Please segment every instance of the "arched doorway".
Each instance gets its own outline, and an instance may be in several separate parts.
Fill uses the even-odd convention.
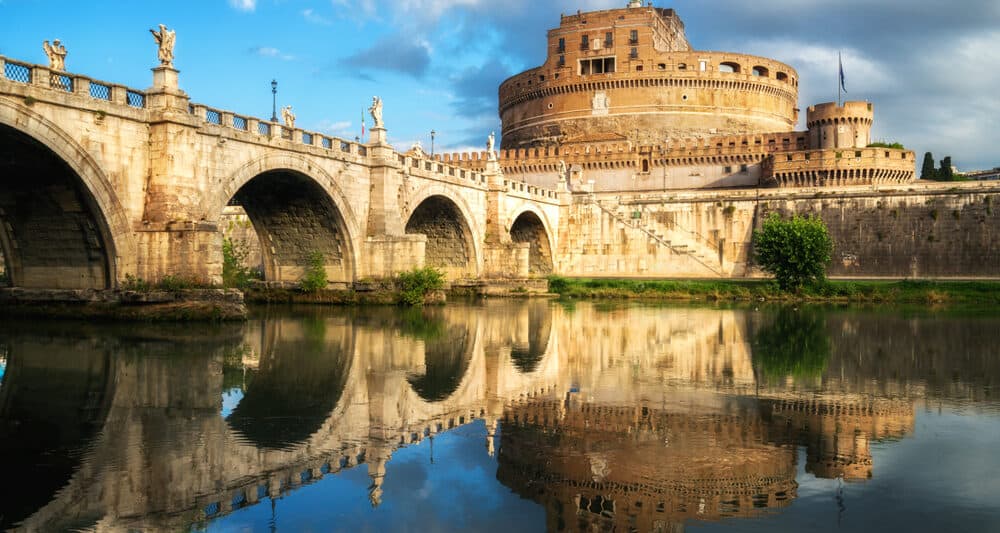
[[[474,242],[469,225],[458,206],[451,200],[443,196],[430,196],[419,204],[413,211],[406,225],[406,234],[424,234],[427,238],[425,253],[425,266],[439,268],[450,280],[476,276],[476,262]]]
[[[114,264],[115,253],[106,218],[84,181],[62,158],[36,139],[14,128],[0,124],[0,250],[4,265],[4,276],[10,285],[31,288],[64,289],[104,289],[112,287],[115,279]]]
[[[261,265],[245,265],[251,268],[260,267],[266,280],[274,282],[296,283],[302,280],[313,259],[320,256],[328,282],[337,283],[353,282],[356,262],[352,252],[351,239],[343,214],[328,194],[313,178],[294,170],[276,169],[258,174],[240,187],[229,202],[230,206],[241,206],[250,221],[260,248]]]
[[[529,263],[529,274],[543,276],[553,273],[552,255],[548,234],[542,221],[535,212],[527,211],[520,214],[511,226],[510,235],[514,242],[530,244]]]

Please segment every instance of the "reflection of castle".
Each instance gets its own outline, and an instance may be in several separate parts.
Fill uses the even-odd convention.
[[[736,53],[693,50],[686,37],[684,25],[675,11],[630,2],[627,8],[562,15],[559,26],[549,31],[546,63],[507,79],[499,87],[499,113],[503,124],[502,149],[498,157],[506,177],[548,187],[568,176],[572,187],[592,181],[596,191],[641,190],[772,185],[785,186],[851,185],[906,182],[914,179],[915,157],[909,150],[869,147],[874,111],[868,102],[824,103],[807,108],[807,131],[792,131],[798,120],[798,74],[792,67],[771,59]],[[479,169],[486,165],[482,154],[445,155],[443,160]]]

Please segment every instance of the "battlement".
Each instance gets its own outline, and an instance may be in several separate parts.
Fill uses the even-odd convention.
[[[810,128],[817,124],[824,122],[837,122],[860,121],[870,123],[874,120],[874,112],[872,103],[862,101],[844,102],[842,107],[835,102],[824,103],[811,106],[807,108],[807,123]]]

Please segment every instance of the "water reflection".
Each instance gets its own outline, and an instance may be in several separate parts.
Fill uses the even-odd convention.
[[[309,502],[310,487],[329,491],[323,502],[359,494],[368,502],[346,510],[358,526],[378,522],[383,529],[417,529],[408,520],[417,513],[459,529],[470,524],[422,501],[462,497],[446,491],[465,486],[500,513],[517,509],[517,521],[534,516],[517,507],[533,501],[545,517],[520,525],[528,529],[677,531],[698,524],[735,520],[745,524],[768,523],[812,502],[800,499],[803,481],[825,479],[869,484],[879,480],[879,459],[900,446],[896,441],[919,438],[918,417],[934,406],[996,423],[995,385],[1000,373],[991,338],[1000,318],[932,316],[808,309],[733,310],[551,304],[533,300],[423,309],[263,310],[247,324],[197,327],[131,327],[3,324],[0,328],[0,348],[5,370],[0,388],[0,467],[12,479],[34,480],[3,500],[0,529],[49,530],[116,528],[179,530],[225,523],[243,529],[259,502]],[[325,523],[323,506],[290,517],[297,530]],[[433,459],[436,442],[439,460],[433,469],[412,467],[413,453]],[[454,455],[458,443],[474,439],[476,459]],[[468,465],[494,470],[469,488]],[[1000,520],[1000,510],[988,506],[978,512]],[[488,521],[475,524],[475,529],[505,529]],[[355,485],[355,472],[367,480]]]

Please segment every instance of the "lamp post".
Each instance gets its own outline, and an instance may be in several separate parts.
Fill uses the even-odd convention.
[[[271,82],[272,94],[272,113],[271,122],[277,122],[278,119],[276,113],[276,101],[277,81],[273,78]]]
[[[431,138],[431,157],[433,160],[434,156],[434,147],[436,131],[435,130],[431,130],[430,134]]]

